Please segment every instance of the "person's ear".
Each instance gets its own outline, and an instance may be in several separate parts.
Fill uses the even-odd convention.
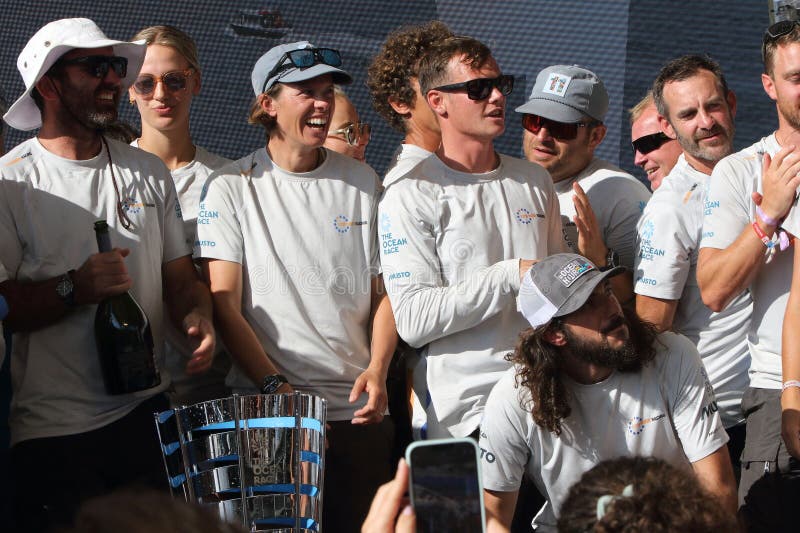
[[[550,326],[543,335],[543,339],[547,342],[555,346],[564,346],[567,341],[565,333],[563,329]]]

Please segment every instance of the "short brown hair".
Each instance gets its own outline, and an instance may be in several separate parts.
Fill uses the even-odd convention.
[[[491,56],[491,51],[487,46],[474,38],[462,36],[455,36],[445,40],[428,54],[421,59],[419,69],[419,80],[421,95],[425,95],[433,88],[440,85],[447,80],[449,63],[454,58],[460,58],[461,62],[475,69],[481,68]]]
[[[601,462],[585,473],[580,480],[572,486],[562,505],[557,525],[559,533],[583,533],[588,532],[603,533],[646,532],[651,533],[725,531],[737,531],[737,526],[733,516],[727,514],[716,499],[701,488],[694,474],[689,470],[682,470],[659,459],[644,457],[622,457]],[[606,506],[605,514],[598,519],[598,500],[605,496],[611,496],[611,501]],[[621,494],[629,484],[632,490],[630,495]]]
[[[268,136],[273,131],[277,123],[276,119],[265,112],[261,104],[262,100],[265,96],[272,98],[276,98],[280,94],[283,84],[277,83],[263,93],[255,97],[250,109],[248,117],[248,124],[259,124],[263,126]]]
[[[404,117],[395,111],[389,103],[390,98],[401,104],[413,106],[416,95],[410,80],[418,77],[420,58],[425,56],[433,47],[453,35],[450,29],[441,21],[431,21],[426,24],[402,28],[390,34],[368,68],[367,84],[370,90],[373,108],[395,129],[405,133],[405,124]]]
[[[773,57],[776,49],[780,46],[792,43],[796,43],[800,42],[800,26],[794,23],[792,30],[786,34],[774,39],[765,34],[762,46],[762,52],[764,64],[764,72],[772,77],[773,69]]]
[[[716,77],[718,85],[724,97],[728,97],[729,89],[721,68],[719,64],[709,56],[693,55],[685,55],[670,61],[663,66],[653,84],[652,90],[653,96],[658,112],[667,119],[669,118],[667,106],[663,98],[663,91],[667,83],[683,81],[697,74],[703,70],[709,71]]]

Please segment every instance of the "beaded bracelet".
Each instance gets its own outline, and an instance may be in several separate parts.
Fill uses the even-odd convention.
[[[781,221],[773,218],[768,215],[758,206],[756,206],[756,214],[766,225],[776,226],[776,233],[778,234],[780,246],[780,250],[783,251],[789,247],[789,239],[786,231],[779,227]]]
[[[796,387],[796,388],[800,388],[800,381],[796,380],[788,380],[783,383],[782,387],[782,391],[784,391],[789,388]]]

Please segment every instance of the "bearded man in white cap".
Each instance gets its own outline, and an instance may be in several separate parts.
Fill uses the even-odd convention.
[[[180,209],[170,174],[158,158],[103,136],[102,129],[116,120],[120,94],[134,81],[145,55],[145,44],[111,40],[89,19],[66,19],[48,23],[28,41],[17,62],[27,89],[3,117],[9,125],[25,131],[40,127],[39,135],[12,149],[0,162],[0,259],[10,276],[0,287],[11,304],[4,324],[14,332],[11,360],[13,396],[10,418],[16,522],[18,531],[38,531],[68,523],[82,500],[127,484],[166,486],[160,449],[151,413],[168,408],[164,393],[170,378],[162,371],[160,384],[140,392],[111,396],[104,388],[99,357],[93,337],[93,321],[97,302],[130,289],[151,322],[157,366],[163,368],[163,299],[173,320],[197,347],[186,371],[204,372],[211,363],[215,341],[209,292],[196,274],[182,227]],[[107,220],[112,240],[119,248],[98,254],[91,225],[98,220]]]
[[[595,151],[606,135],[606,127],[603,122],[609,105],[609,97],[602,80],[593,72],[577,65],[554,65],[540,71],[527,102],[515,109],[523,115],[523,149],[527,159],[543,166],[550,174],[559,198],[564,238],[571,251],[583,254],[599,266],[625,266],[629,271],[613,279],[612,283],[615,293],[623,304],[634,300],[632,275],[637,222],[650,196],[646,187],[633,176],[608,162],[595,157]]]
[[[631,309],[623,309],[611,289],[610,280],[624,272],[623,268],[600,269],[585,257],[574,254],[554,254],[536,263],[525,276],[519,291],[518,308],[532,327],[523,332],[510,359],[514,363],[490,393],[479,430],[488,532],[508,531],[522,475],[527,474],[548,500],[533,522],[539,531],[554,531],[560,507],[571,485],[579,480],[582,474],[603,460],[621,456],[650,455],[695,472],[701,485],[732,515],[736,513],[736,485],[726,445],[728,438],[716,409],[712,409],[714,394],[694,345],[687,339],[672,332],[657,334],[653,326],[641,321]]]

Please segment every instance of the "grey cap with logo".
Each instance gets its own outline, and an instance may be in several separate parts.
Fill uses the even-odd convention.
[[[591,71],[577,65],[554,65],[544,69],[538,74],[528,101],[515,109],[516,113],[533,114],[558,122],[567,123],[579,123],[587,116],[597,121],[602,122],[608,109],[609,97],[602,81]]]
[[[517,300],[517,307],[534,329],[547,323],[553,318],[567,315],[580,309],[586,302],[596,287],[604,280],[625,272],[625,267],[616,267],[606,270],[601,270],[580,254],[562,253],[549,256],[535,263],[525,275],[522,282]]]

